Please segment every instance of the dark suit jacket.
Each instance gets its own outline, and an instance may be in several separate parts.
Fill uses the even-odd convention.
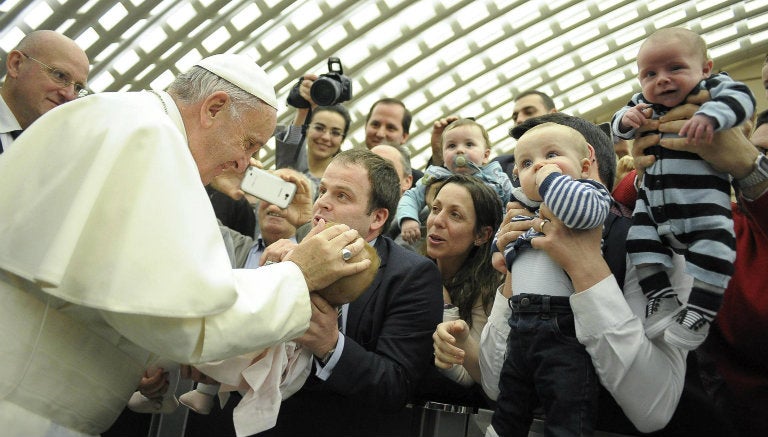
[[[372,285],[362,296],[349,305],[344,347],[340,358],[328,380],[323,381],[315,376],[315,369],[301,390],[282,403],[276,427],[259,435],[270,436],[393,436],[406,435],[410,417],[403,408],[411,398],[421,378],[432,365],[432,334],[437,324],[442,321],[443,304],[441,276],[434,263],[429,259],[401,247],[387,237],[380,236],[375,245],[382,262]]]
[[[254,238],[255,231],[257,226],[257,218],[255,212],[245,197],[236,201],[225,194],[218,191],[209,186],[205,186],[216,216],[224,225],[244,235]]]

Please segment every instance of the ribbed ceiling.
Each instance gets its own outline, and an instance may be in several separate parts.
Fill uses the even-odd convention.
[[[560,110],[598,122],[604,121],[638,89],[634,59],[640,42],[657,27],[682,26],[702,34],[708,44],[717,70],[727,70],[734,78],[748,83],[758,95],[759,109],[767,107],[759,76],[763,58],[768,51],[768,1],[742,1],[607,1],[459,1],[370,1],[340,0],[298,1],[262,0],[163,0],[159,1],[57,0],[4,1],[0,5],[0,56],[4,57],[27,32],[38,29],[55,29],[75,39],[86,51],[93,65],[88,86],[96,92],[164,88],[178,72],[185,70],[203,57],[220,52],[248,53],[270,72],[282,103],[299,76],[306,72],[326,73],[328,56],[340,57],[346,74],[352,78],[354,98],[346,104],[354,119],[345,148],[364,144],[363,122],[371,104],[381,97],[401,98],[414,114],[409,144],[415,166],[423,166],[430,153],[428,146],[432,122],[448,114],[474,117],[487,128],[497,153],[509,150],[514,142],[507,137],[514,98],[520,92],[534,87],[551,95]],[[285,106],[278,113],[278,123],[288,124],[293,120],[292,108]],[[269,166],[273,152],[267,147],[260,156]]]

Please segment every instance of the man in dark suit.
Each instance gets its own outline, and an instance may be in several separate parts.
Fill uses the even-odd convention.
[[[411,415],[404,408],[421,378],[432,363],[432,331],[441,320],[443,307],[441,277],[434,263],[422,256],[401,247],[382,234],[388,228],[400,195],[398,177],[390,162],[366,150],[354,149],[338,154],[327,168],[322,180],[313,214],[313,225],[321,220],[346,224],[357,231],[375,247],[381,259],[381,265],[372,285],[359,299],[343,307],[339,317],[336,309],[317,296],[313,297],[313,313],[309,330],[297,341],[314,354],[312,371],[303,388],[282,403],[276,427],[259,435],[270,436],[392,436],[407,435]]]

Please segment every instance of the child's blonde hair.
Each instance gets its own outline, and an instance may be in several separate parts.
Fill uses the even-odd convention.
[[[546,123],[539,124],[527,130],[525,133],[534,132],[547,128],[554,128],[562,130],[572,137],[572,141],[567,144],[571,146],[580,153],[582,157],[589,158],[590,156],[589,144],[584,137],[578,130],[566,125],[552,122],[544,122]],[[513,153],[517,152],[516,148]]]
[[[445,137],[446,133],[453,129],[463,126],[474,126],[480,129],[482,135],[485,142],[485,147],[490,150],[491,144],[488,133],[484,127],[473,119],[467,118],[461,118],[449,124],[444,130],[441,137],[441,149],[443,146],[445,141]]]

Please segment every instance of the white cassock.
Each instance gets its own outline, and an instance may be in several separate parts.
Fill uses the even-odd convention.
[[[92,435],[102,433],[116,418],[135,389],[146,366],[159,356],[183,363],[209,362],[258,350],[301,335],[308,328],[311,311],[306,283],[299,268],[289,261],[253,270],[232,269],[213,211],[188,147],[181,116],[169,95],[161,92],[101,93],[68,103],[39,118],[0,159],[0,406],[0,424],[4,435]]]

